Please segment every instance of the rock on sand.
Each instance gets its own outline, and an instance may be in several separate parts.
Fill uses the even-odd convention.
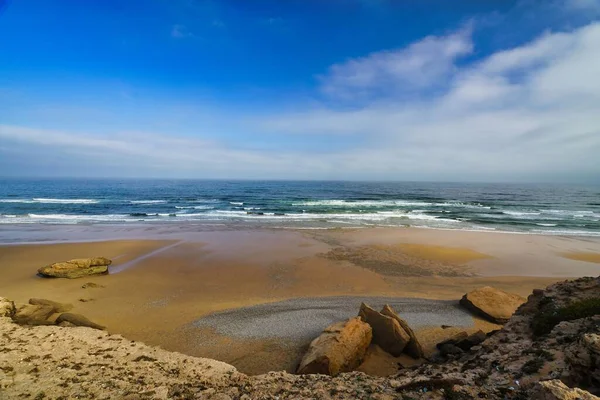
[[[410,341],[410,336],[400,325],[397,320],[388,316],[381,314],[362,302],[359,313],[359,317],[372,327],[373,343],[377,344],[382,349],[394,356],[400,356]]]
[[[95,257],[97,258],[75,259],[69,261],[56,263],[40,268],[37,273],[45,277],[70,278],[68,279],[78,278],[91,275],[104,274],[108,273],[108,267],[112,262],[111,260],[103,257]]]
[[[502,324],[506,323],[520,305],[524,303],[526,299],[518,295],[509,293],[487,286],[470,292],[464,295],[460,301],[461,305],[472,312],[495,323]]]
[[[424,353],[421,344],[409,324],[396,313],[392,307],[386,304],[382,309],[381,314],[388,316],[396,320],[399,324],[409,336],[410,340],[406,346],[404,350],[405,353],[414,358],[417,359],[424,357]]]
[[[312,341],[307,352],[303,358],[298,368],[298,374],[325,374],[334,376],[341,372],[346,372],[351,371],[358,367],[362,361],[372,338],[372,330],[370,326],[357,317],[344,322],[341,322],[331,325],[325,329],[321,335]]]

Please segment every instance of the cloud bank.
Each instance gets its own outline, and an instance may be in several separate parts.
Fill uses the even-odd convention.
[[[16,175],[27,154],[60,154],[61,158],[48,158],[54,162],[61,162],[77,176],[79,172],[98,176],[119,174],[152,177],[338,179],[436,180],[495,180],[512,181],[590,179],[600,176],[600,24],[595,22],[571,31],[546,33],[521,46],[497,51],[484,58],[472,58],[478,51],[470,25],[443,36],[428,36],[403,48],[378,52],[332,65],[315,79],[317,84],[310,102],[298,101],[293,112],[276,109],[258,114],[230,109],[219,112],[239,121],[235,128],[246,134],[247,143],[264,143],[267,138],[275,143],[270,146],[233,145],[229,142],[169,132],[111,132],[92,134],[76,131],[59,131],[0,124],[0,168]],[[299,141],[321,143],[320,151],[306,151],[289,144]],[[96,168],[77,169],[83,162]],[[39,161],[40,174],[44,174],[43,162]],[[339,146],[346,139],[354,145]],[[176,37],[184,31],[174,30]]]

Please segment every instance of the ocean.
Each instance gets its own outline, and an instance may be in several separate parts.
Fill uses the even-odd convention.
[[[377,226],[394,227],[412,226],[416,227],[567,235],[600,236],[600,186],[533,184],[495,184],[402,182],[254,181],[166,180],[35,179],[1,179],[0,184],[0,224],[154,224],[193,223],[222,226],[296,228],[369,227]]]

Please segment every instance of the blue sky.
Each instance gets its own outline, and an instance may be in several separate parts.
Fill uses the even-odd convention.
[[[454,0],[272,0],[178,0],[86,1],[0,0],[0,176],[44,176],[411,180],[494,181],[598,181],[600,173],[600,47],[600,0]]]

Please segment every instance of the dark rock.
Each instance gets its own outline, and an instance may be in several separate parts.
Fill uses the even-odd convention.
[[[469,350],[474,346],[481,344],[487,337],[485,333],[481,330],[480,330],[470,335],[466,338],[457,342],[455,345],[465,351]]]
[[[447,344],[455,345],[461,341],[465,340],[470,336],[465,332],[460,332],[452,337],[441,342],[436,345],[437,349],[439,350],[443,346]]]

